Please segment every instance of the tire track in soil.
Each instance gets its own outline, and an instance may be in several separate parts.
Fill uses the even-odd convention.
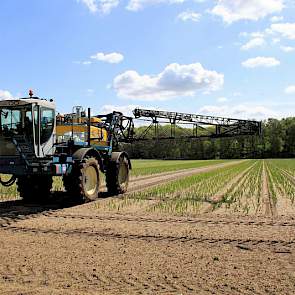
[[[119,214],[115,214],[107,216],[91,215],[77,215],[53,214],[48,215],[44,215],[49,218],[75,219],[88,220],[111,221],[124,221],[128,222],[157,223],[180,224],[201,224],[224,225],[233,225],[256,226],[262,226],[291,227],[295,227],[295,222],[287,221],[277,221],[269,220],[265,221],[261,220],[260,221],[246,220],[245,221],[236,219],[231,220],[229,219],[222,219],[224,216],[220,219],[215,218],[220,216],[214,216],[214,220],[206,218],[200,219],[201,218],[186,219],[166,218],[146,217],[132,216],[128,216]]]
[[[202,288],[191,285],[191,283],[184,280],[178,281],[177,284],[167,277],[165,279],[159,276],[155,278],[147,277],[148,278],[132,274],[127,274],[120,272],[119,276],[105,272],[104,270],[100,270],[97,274],[80,272],[73,270],[66,271],[61,277],[58,273],[54,274],[48,269],[41,265],[34,272],[31,267],[28,272],[26,267],[22,266],[14,268],[9,265],[2,265],[3,272],[2,279],[3,281],[12,283],[14,282],[21,283],[23,287],[27,284],[29,287],[33,283],[41,283],[42,286],[53,287],[51,281],[54,281],[54,285],[59,287],[68,285],[77,287],[76,291],[81,292],[85,291],[81,286],[87,286],[87,294],[92,291],[102,290],[102,292],[109,291],[116,292],[116,294],[126,294],[127,290],[129,291],[136,292],[136,294],[146,294],[146,292],[153,292],[157,294],[179,294],[185,291],[187,295],[193,291],[200,291]]]
[[[8,204],[5,208],[0,208],[0,228],[4,226],[10,225],[16,222],[33,218],[36,218],[56,212],[63,211],[66,207],[75,206],[72,208],[80,208],[89,206],[89,204],[94,205],[98,202],[100,203],[114,199],[122,198],[132,193],[140,191],[155,186],[181,178],[196,174],[197,173],[202,173],[215,170],[219,168],[237,165],[245,160],[240,161],[236,161],[214,165],[196,168],[177,171],[172,173],[156,174],[151,176],[147,176],[142,178],[135,178],[130,181],[131,186],[126,194],[120,195],[115,197],[101,198],[95,201],[89,203],[83,204],[67,204],[64,207],[63,204],[56,204],[41,206],[37,204],[30,205],[26,206],[26,204],[19,201],[14,205],[10,209]]]
[[[186,286],[185,283],[182,284],[183,288],[179,288],[178,286],[174,286],[173,282],[169,281],[150,279],[145,279],[141,277],[132,275],[132,276],[120,273],[120,277],[115,277],[101,271],[97,274],[91,274],[93,275],[72,271],[68,271],[65,275],[65,277],[59,278],[58,275],[54,277],[54,284],[61,285],[66,284],[67,281],[71,282],[70,285],[78,286],[77,292],[79,289],[79,285],[87,286],[87,293],[92,290],[99,291],[97,290],[112,291],[118,293],[126,294],[126,290],[130,290],[139,294],[143,294],[147,291],[157,292],[157,294],[165,293],[162,294],[179,294],[180,291],[195,291],[197,290],[193,287]],[[33,273],[24,276],[25,271],[20,267],[16,269],[8,268],[4,266],[7,270],[6,274],[2,279],[7,282],[13,282],[15,277],[24,285],[32,283],[32,281],[37,281],[42,283],[42,285],[50,285],[48,278],[53,279],[53,274],[44,268],[39,269],[37,274]],[[83,288],[81,288],[79,292],[83,292]]]
[[[97,237],[105,239],[130,240],[138,240],[150,243],[151,242],[188,243],[199,244],[204,244],[207,246],[211,246],[230,245],[245,250],[265,250],[265,248],[276,251],[281,251],[276,247],[283,247],[288,253],[295,249],[295,240],[287,241],[283,240],[257,239],[241,239],[219,238],[210,238],[187,236],[161,235],[128,234],[124,234],[101,231],[87,230],[80,230],[44,229],[29,227],[24,227],[9,226],[2,228],[4,230],[16,233],[20,233],[56,235],[87,237]]]

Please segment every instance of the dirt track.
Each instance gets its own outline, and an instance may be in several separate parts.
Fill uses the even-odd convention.
[[[7,294],[294,294],[295,286],[295,218],[288,216],[279,216],[275,219],[269,218],[231,217],[223,215],[205,214],[195,218],[134,214],[105,213],[97,210],[93,203],[77,206],[64,202],[56,205],[38,206],[27,206],[18,201],[0,204],[0,294]],[[145,187],[193,173],[215,169],[219,166],[202,168],[157,176],[138,179],[131,186],[131,192]],[[105,198],[97,202],[106,202]]]

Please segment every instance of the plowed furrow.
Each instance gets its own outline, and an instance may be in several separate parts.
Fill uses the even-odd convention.
[[[237,219],[232,220],[228,219],[217,219],[213,220],[209,219],[179,219],[169,218],[165,219],[161,218],[155,218],[128,216],[121,215],[107,216],[102,216],[96,215],[98,216],[79,215],[49,214],[45,217],[51,218],[74,219],[88,220],[111,221],[117,221],[149,223],[161,223],[192,224],[198,224],[221,225],[234,225],[257,226],[272,226],[291,227],[295,227],[295,221],[275,221],[270,220],[264,221],[237,220]]]
[[[37,274],[32,274],[21,281],[25,285],[33,282],[42,283],[50,287],[59,286],[59,287],[66,286],[71,286],[75,285],[77,287],[77,291],[83,291],[83,286],[87,286],[87,294],[93,294],[88,292],[92,290],[101,291],[103,295],[105,291],[111,291],[116,293],[114,294],[136,294],[145,294],[145,292],[153,292],[153,294],[181,294],[178,292],[184,292],[189,295],[189,291],[193,291],[197,289],[193,286],[189,286],[187,282],[179,283],[176,287],[170,279],[165,280],[160,277],[156,279],[148,279],[144,277],[133,275],[128,275],[121,273],[116,276],[100,271],[96,274],[87,274],[78,272],[73,270],[68,272],[61,277],[60,278],[58,272],[53,278],[51,273],[48,269],[40,267]],[[0,282],[10,282],[19,281],[19,279],[23,277],[24,270],[20,268],[16,268],[4,273],[3,275],[0,269]],[[64,283],[64,278],[68,278],[68,283]],[[28,293],[19,293],[23,295]]]
[[[172,242],[183,243],[204,244],[217,246],[224,245],[229,245],[237,247],[237,246],[246,244],[253,248],[250,250],[258,249],[261,247],[266,248],[270,248],[274,246],[279,247],[287,247],[293,250],[295,249],[295,240],[288,241],[280,240],[247,239],[209,238],[204,238],[188,236],[158,235],[125,234],[116,233],[99,231],[91,230],[79,230],[81,229],[73,230],[51,229],[46,229],[23,227],[19,227],[9,226],[2,228],[8,231],[18,233],[39,234],[72,236],[89,237],[89,238],[93,237],[106,239],[131,240],[139,240],[147,242]]]

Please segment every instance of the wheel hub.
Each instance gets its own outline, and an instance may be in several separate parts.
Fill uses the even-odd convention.
[[[127,163],[122,163],[124,164],[120,165],[118,178],[120,185],[123,185],[124,186],[128,184],[128,168],[126,164]]]
[[[85,191],[88,195],[90,195],[94,194],[97,189],[98,184],[97,177],[97,173],[96,169],[92,166],[90,166],[85,169],[84,185]]]

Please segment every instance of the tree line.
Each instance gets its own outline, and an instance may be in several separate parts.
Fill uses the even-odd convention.
[[[191,129],[177,127],[176,134],[179,139],[159,140],[152,140],[152,134],[146,134],[150,140],[136,142],[131,144],[127,144],[121,147],[128,152],[131,158],[138,159],[228,159],[251,158],[286,158],[295,157],[295,117],[280,120],[274,119],[268,119],[262,123],[262,132],[261,136],[247,136],[223,138],[211,139],[181,139],[181,136],[186,136]],[[168,126],[159,126],[159,132],[169,132],[167,129]],[[135,133],[140,133],[146,127],[140,127],[135,129]]]

